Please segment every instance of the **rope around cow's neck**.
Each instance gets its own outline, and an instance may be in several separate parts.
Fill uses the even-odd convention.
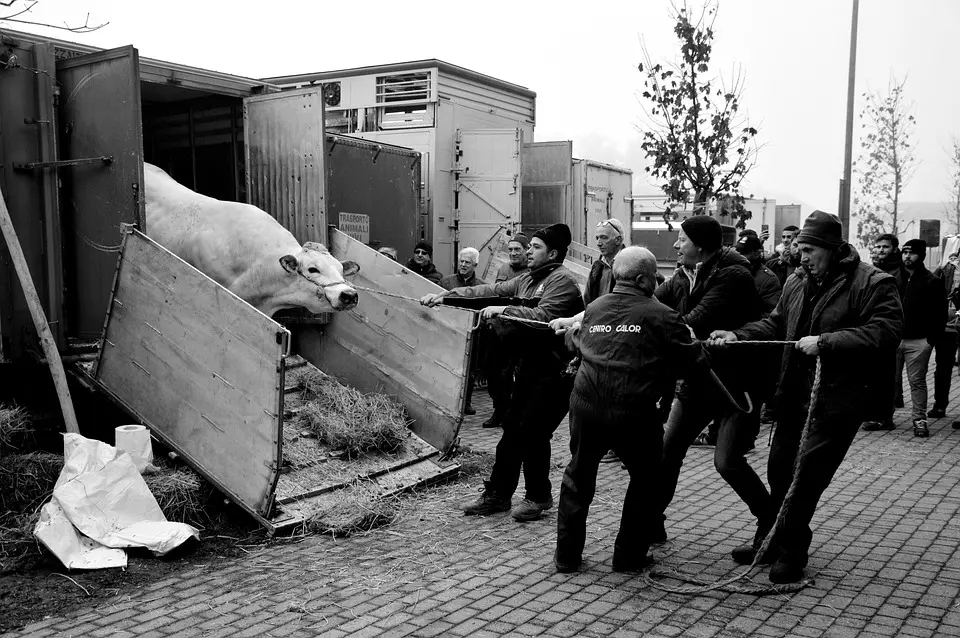
[[[798,477],[802,468],[805,456],[803,452],[810,429],[814,412],[816,408],[821,380],[821,358],[817,355],[814,380],[811,390],[808,413],[801,434],[794,463],[792,480],[773,525],[767,534],[749,567],[743,572],[713,583],[679,572],[675,569],[661,569],[653,568],[642,575],[643,580],[650,586],[665,592],[687,594],[697,594],[717,590],[757,595],[798,591],[812,583],[812,579],[805,579],[797,583],[778,585],[743,584],[734,586],[739,581],[745,579],[757,567],[759,562],[767,551],[788,510],[796,489]],[[759,345],[795,345],[797,341],[734,341],[726,346]],[[659,578],[672,578],[694,584],[674,586],[664,584],[655,579]]]

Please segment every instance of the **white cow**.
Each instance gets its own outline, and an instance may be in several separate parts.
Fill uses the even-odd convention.
[[[357,305],[358,293],[343,278],[358,272],[359,266],[353,262],[338,262],[321,243],[308,242],[301,246],[294,236],[267,213],[252,205],[217,200],[197,193],[180,184],[158,167],[144,162],[147,234],[154,240],[270,317],[281,309],[302,307],[313,313],[347,310]]]

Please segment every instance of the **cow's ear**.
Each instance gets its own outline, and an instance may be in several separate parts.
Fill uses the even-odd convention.
[[[278,260],[281,265],[287,272],[294,273],[297,271],[299,265],[296,257],[292,255],[288,254],[283,256]]]
[[[343,267],[343,273],[344,277],[350,276],[355,274],[360,271],[360,266],[356,262],[350,261],[344,261],[346,262],[341,262]]]

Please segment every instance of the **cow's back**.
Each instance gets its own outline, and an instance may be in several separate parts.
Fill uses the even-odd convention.
[[[146,209],[146,229],[149,236],[172,252],[220,283],[228,287],[264,257],[276,261],[276,255],[297,253],[301,247],[293,235],[265,212],[251,205],[217,200],[195,192],[178,183],[160,168],[144,162]]]

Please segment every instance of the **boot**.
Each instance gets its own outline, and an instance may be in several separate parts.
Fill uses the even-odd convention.
[[[733,560],[737,563],[743,565],[749,565],[753,564],[754,560],[773,524],[774,520],[766,520],[762,522],[758,521],[757,530],[752,543],[735,548],[731,553]],[[773,539],[763,556],[762,555],[756,564],[768,564],[773,562],[777,557],[777,552],[775,546],[776,539]]]
[[[502,497],[497,495],[489,482],[485,482],[482,493],[477,500],[463,508],[464,514],[469,516],[474,515],[479,515],[484,516],[497,513],[509,511],[511,508],[511,499]]]

